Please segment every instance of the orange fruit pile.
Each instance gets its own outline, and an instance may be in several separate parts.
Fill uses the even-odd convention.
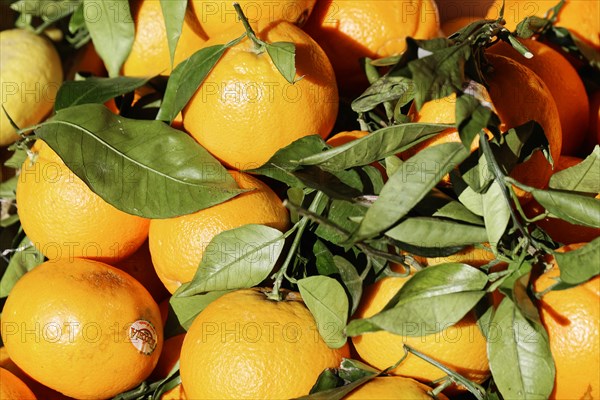
[[[24,243],[25,234],[45,260],[33,266],[21,248],[2,249],[0,291],[9,295],[1,300],[0,399],[108,399],[134,389],[147,398],[160,381],[173,378],[161,399],[194,399],[295,398],[308,395],[316,383],[346,385],[355,374],[351,357],[379,371],[396,366],[346,394],[344,399],[429,399],[438,391],[437,399],[466,398],[465,387],[453,382],[439,364],[486,388],[498,367],[488,360],[488,344],[472,309],[459,322],[420,336],[401,335],[382,330],[351,337],[339,348],[330,347],[321,324],[372,317],[383,310],[413,276],[379,275],[361,268],[366,249],[404,253],[424,268],[455,262],[470,272],[489,275],[485,290],[510,271],[511,250],[526,250],[534,270],[529,288],[548,337],[557,373],[550,399],[597,398],[600,391],[600,276],[566,290],[548,290],[561,275],[550,246],[565,245],[556,252],[573,251],[600,237],[600,229],[576,225],[543,213],[545,209],[522,189],[514,187],[521,204],[515,204],[515,215],[529,232],[541,227],[551,239],[532,252],[533,241],[524,249],[480,243],[438,258],[434,243],[414,256],[396,242],[367,241],[353,247],[330,246],[316,227],[324,222],[311,214],[289,213],[282,199],[294,194],[308,202],[318,191],[311,186],[288,188],[272,174],[255,175],[275,154],[294,142],[333,150],[408,118],[411,123],[456,124],[456,94],[418,106],[388,102],[386,90],[395,95],[396,85],[361,98],[364,104],[378,96],[387,103],[357,116],[352,101],[390,67],[365,64],[366,60],[402,56],[410,40],[440,39],[481,18],[497,19],[501,0],[473,5],[423,0],[239,0],[238,5],[248,19],[242,22],[233,4],[203,0],[179,3],[154,0],[132,0],[128,3],[134,28],[130,53],[116,55],[124,59],[119,78],[161,75],[122,97],[133,101],[130,108],[121,106],[118,96],[104,103],[110,110],[129,119],[155,119],[157,110],[165,104],[175,68],[195,53],[240,39],[210,65],[210,59],[193,72],[207,75],[193,93],[183,86],[177,96],[192,96],[170,126],[193,138],[217,160],[243,191],[225,202],[188,214],[152,220],[120,211],[70,170],[63,140],[54,150],[39,137],[21,138],[0,109],[0,161],[11,157],[4,147],[11,143],[28,155],[10,183],[4,176],[0,212],[2,243]],[[555,168],[538,151],[513,170],[510,177],[535,188],[546,189],[552,174],[580,163],[600,141],[600,91],[584,62],[537,36],[522,41],[534,58],[525,58],[503,41],[489,43],[481,67],[486,86],[466,81],[466,90],[499,115],[502,132],[534,120],[544,129]],[[96,50],[107,42],[86,43],[73,29],[80,15],[75,11],[68,24],[55,23],[38,36],[25,28],[1,31],[2,105],[22,128],[42,121],[51,114],[59,85],[81,71],[103,78],[107,72]],[[286,234],[285,254],[273,262],[271,275],[254,287],[232,289],[208,303],[202,293],[189,298],[178,288],[192,281],[216,236],[249,224],[265,225]],[[600,50],[600,1],[566,0],[556,21],[593,49]],[[397,155],[373,162],[386,183],[388,173],[424,149],[442,143],[461,141],[456,127],[450,128]],[[324,218],[375,197],[375,190],[348,199],[333,186],[331,194],[323,189],[309,209]],[[525,16],[543,16],[556,0],[505,1],[505,27],[512,32]],[[322,266],[346,298],[321,298],[298,281],[322,272]],[[295,171],[284,171],[304,182],[301,173],[320,172],[315,176],[329,186],[328,176],[371,178],[370,171],[338,171],[298,165]],[[489,222],[485,212],[454,200],[441,218]],[[23,93],[8,88],[14,83],[46,85],[48,97],[36,102],[14,101]],[[503,291],[491,290],[478,306],[498,307]],[[351,254],[357,271],[347,271],[336,256]],[[180,21],[181,31],[171,60],[172,27]],[[92,101],[92,90],[80,97],[63,92],[63,100]],[[435,190],[453,196],[448,174]],[[166,144],[147,156],[156,161],[172,149]],[[168,20],[185,3],[183,21]],[[109,40],[121,39],[118,20]],[[423,216],[417,205],[403,217]],[[19,24],[46,19],[23,15]],[[321,243],[332,253],[312,254]],[[422,45],[416,56],[427,56],[429,47]],[[85,132],[101,142],[106,138],[97,132]],[[404,267],[392,263],[391,272],[404,272]],[[211,248],[212,252],[232,253],[230,248]],[[408,345],[434,362],[406,350]],[[503,239],[521,235],[512,228]],[[110,168],[101,160],[90,168]],[[375,269],[374,256],[370,255],[367,266]],[[479,138],[472,143],[471,151],[478,151]],[[101,86],[112,80],[93,79]],[[345,218],[356,224],[360,215]],[[2,4],[2,24],[8,7]],[[295,45],[293,56],[285,43]],[[15,1],[12,8],[26,7]]]

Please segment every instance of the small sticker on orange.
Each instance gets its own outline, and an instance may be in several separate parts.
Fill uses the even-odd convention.
[[[131,324],[129,331],[129,335],[130,341],[137,350],[146,355],[152,354],[157,344],[157,337],[156,330],[150,322],[143,320],[138,320]]]

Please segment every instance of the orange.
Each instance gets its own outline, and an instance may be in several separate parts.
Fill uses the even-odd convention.
[[[544,230],[553,240],[563,244],[571,244],[591,241],[600,235],[600,229],[573,224],[559,218],[547,217],[534,223]],[[568,156],[560,156],[555,165],[555,173],[576,165],[582,161],[580,158]],[[523,206],[523,210],[528,218],[532,218],[541,214],[546,210],[534,199]]]
[[[464,263],[476,267],[480,267],[489,263],[496,258],[488,243],[486,243],[483,248],[481,247],[467,246],[458,252],[448,256],[442,257],[436,257],[426,258],[426,265],[431,266],[446,263]]]
[[[501,41],[489,49],[490,52],[508,57],[529,68],[542,79],[548,88],[558,108],[562,133],[562,154],[571,155],[577,155],[584,141],[588,127],[589,100],[584,85],[574,67],[559,52],[540,42],[532,40],[522,40],[522,42],[534,56],[530,60],[522,56],[508,44]]]
[[[548,333],[551,353],[554,359],[556,369],[555,386],[549,399],[587,399],[598,398],[600,391],[600,327],[598,322],[600,318],[600,277],[596,276],[584,284],[565,290],[547,292],[541,299],[538,307],[543,325]],[[535,292],[541,292],[556,283],[556,279],[560,274],[560,266],[552,259],[552,268],[537,279],[534,284]],[[584,245],[576,244],[561,248],[556,251],[565,252],[572,251]]]
[[[36,397],[23,381],[9,371],[3,368],[0,368],[0,400],[35,400]]]
[[[131,3],[131,12],[135,27],[134,41],[129,55],[122,68],[123,76],[139,76],[170,75],[171,69],[170,53],[165,25],[160,1],[152,0],[136,0]],[[186,15],[179,40],[176,49],[174,60],[174,66],[186,59],[202,47],[207,38],[194,23],[193,18]]]
[[[143,285],[148,291],[156,302],[160,302],[170,296],[169,293],[156,273],[152,261],[148,241],[145,241],[138,249],[138,250],[128,257],[116,263],[114,266],[126,272]]]
[[[182,383],[189,399],[254,399],[258,398],[287,399],[307,395],[320,373],[327,368],[337,368],[344,357],[348,357],[348,345],[338,349],[330,349],[319,334],[314,318],[303,302],[299,294],[294,292],[286,292],[284,300],[276,301],[267,298],[266,293],[271,289],[252,288],[228,293],[214,301],[199,314],[188,331],[182,347],[180,369]]]
[[[370,400],[374,399],[381,400],[431,400],[432,398],[428,393],[432,388],[409,378],[394,376],[396,377],[376,377],[365,384],[354,390],[342,399],[347,400]],[[436,397],[440,400],[447,400],[447,397],[441,394]]]
[[[327,144],[333,147],[337,147],[363,137],[370,133],[366,131],[362,131],[357,130],[353,131],[344,131],[340,132],[329,138],[326,142]]]
[[[80,50],[76,58],[75,72],[85,72],[90,73],[95,76],[102,77],[106,76],[107,72],[103,62],[97,53],[94,46],[91,41]]]
[[[235,46],[227,50],[183,111],[184,128],[204,147],[229,167],[242,170],[254,168],[263,164],[279,149],[304,136],[318,134],[325,138],[330,132],[335,122],[338,108],[338,96],[334,73],[324,52],[307,34],[289,22],[280,21],[271,24],[256,33],[259,38],[267,42],[293,42],[296,46],[296,78],[303,77],[294,84],[288,83],[275,66],[266,51],[258,54],[253,43],[247,37]],[[206,46],[224,43],[244,33],[240,23],[225,32],[212,38],[207,42]]]
[[[163,393],[160,400],[186,400],[188,399],[183,388],[182,384],[179,384],[172,389]]]
[[[118,269],[97,261],[76,258],[72,260],[61,260],[45,262],[26,274],[17,282],[7,299],[2,315],[2,339],[10,357],[23,371],[39,382],[68,396],[80,399],[95,399],[108,398],[139,385],[150,373],[156,364],[162,348],[163,335],[159,309],[149,293],[132,277]]]
[[[490,100],[501,121],[501,130],[505,131],[525,123],[531,120],[537,121],[542,127],[550,145],[550,151],[553,159],[557,161],[561,150],[562,136],[558,111],[555,103],[547,87],[541,79],[526,67],[504,56],[489,54],[488,58],[493,70],[486,75],[489,85],[489,98],[483,87],[481,93],[484,100]],[[512,171],[511,176],[524,184],[538,188],[544,188],[549,180],[552,173],[552,167],[546,160],[542,153],[538,151],[523,163],[516,166]],[[453,94],[442,99],[430,101],[424,104],[420,111],[411,110],[411,116],[414,122],[443,123],[455,124],[455,110],[456,96]],[[440,143],[460,141],[456,128],[451,128],[421,143],[403,154],[408,157],[421,149]],[[477,136],[470,149],[475,150],[479,145]]]
[[[156,380],[166,378],[179,360],[181,348],[185,334],[180,334],[175,336],[165,339],[162,351],[157,364],[151,375],[151,380]],[[167,321],[170,308],[169,299],[164,299],[159,305],[162,323],[165,325]]]
[[[442,22],[441,27],[442,32],[445,36],[449,36],[470,24],[473,22],[483,19],[483,17],[473,16],[461,16]]]
[[[478,328],[475,313],[470,313],[455,325],[446,327],[439,332],[419,337],[411,337],[398,335],[385,331],[380,331],[353,337],[352,342],[357,352],[364,361],[379,369],[385,369],[397,363],[405,354],[403,346],[408,345],[455,371],[470,380],[480,383],[489,377],[489,366],[487,357],[486,340]],[[381,311],[384,307],[410,278],[394,277],[387,277],[366,288],[355,316],[357,318],[368,318]],[[413,354],[409,353],[405,360],[395,369],[389,373],[404,376],[427,382],[431,382],[446,376],[444,372]]]
[[[429,39],[439,36],[440,23],[437,6],[433,0],[340,1],[328,0],[319,0],[304,29],[322,46],[333,65],[341,92],[347,94],[361,93],[368,84],[359,59],[367,57],[375,59],[400,54],[406,49],[406,37],[418,39]]]
[[[231,172],[231,176],[235,179],[240,188],[251,190],[225,202],[189,215],[185,215],[174,218],[152,220],[150,226],[149,241],[153,264],[159,277],[170,292],[174,293],[181,284],[190,281],[195,274],[205,249],[214,236],[224,231],[239,227],[246,224],[264,224],[283,231],[287,228],[289,221],[288,212],[276,194],[266,185],[250,175],[238,172]]]
[[[41,400],[65,400],[70,399],[62,394],[41,384],[34,380],[19,368],[9,357],[5,347],[0,347],[0,369],[7,370],[22,381],[33,393],[35,397]],[[2,379],[0,379],[0,393],[2,390]],[[0,395],[0,400],[6,399]],[[11,400],[15,397],[9,397]]]
[[[327,139],[326,143],[333,147],[337,147],[361,138],[369,134],[370,133],[366,131],[355,130],[353,131],[342,131]],[[387,180],[387,173],[385,167],[378,162],[374,162],[370,164],[378,169],[381,173],[384,179]]]
[[[600,47],[600,5],[598,1],[594,0],[566,0],[565,4],[560,11],[556,24],[557,26],[567,28],[587,43],[596,47]],[[506,28],[511,31],[515,30],[518,23],[528,16],[534,16],[543,17],[549,9],[555,6],[559,2],[552,0],[533,0],[529,1],[517,0],[505,0],[505,7],[504,18],[506,21]],[[495,0],[488,10],[486,18],[497,19],[502,5],[502,0]]]
[[[596,145],[600,143],[600,89],[591,95],[590,108],[590,119],[588,141],[590,145],[589,147],[592,148]]]
[[[16,191],[19,217],[23,228],[27,235],[39,250],[49,259],[81,257],[113,262],[123,259],[137,250],[147,237],[149,220],[120,211],[105,201],[96,194],[66,166],[56,153],[45,142],[37,141],[32,150],[38,157],[33,163],[28,158],[23,164]]]
[[[150,381],[155,381],[166,378],[175,366],[179,360],[182,346],[185,334],[181,334],[165,339],[161,353],[157,364],[150,377]],[[161,400],[186,400],[185,393],[181,384],[179,384],[172,389],[167,391],[162,395]],[[159,304],[163,325],[165,325],[168,317],[169,307],[169,300],[167,299]]]
[[[293,23],[299,26],[304,25],[312,10],[317,0],[284,0],[276,2],[265,0],[260,1],[252,0],[237,1],[240,5],[245,16],[252,23],[258,23],[265,25],[276,21],[283,20]],[[192,8],[204,32],[211,38],[240,23],[236,12],[232,3],[224,2],[217,2],[209,0],[191,0]]]
[[[6,114],[8,114],[15,124],[21,129],[30,127],[42,121],[53,109],[55,98],[63,80],[63,70],[60,57],[52,41],[43,35],[38,35],[29,30],[21,29],[8,29],[0,32],[0,146],[8,146],[20,138]],[[2,15],[7,11],[2,8]]]

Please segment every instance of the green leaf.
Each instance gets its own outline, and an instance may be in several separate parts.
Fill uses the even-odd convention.
[[[495,180],[484,195],[483,193],[483,215],[485,223],[485,228],[487,232],[487,240],[495,249],[505,232],[510,220],[510,209],[502,192],[502,188]]]
[[[389,76],[385,75],[376,81],[366,89],[366,91],[353,101],[351,105],[353,111],[360,113],[364,113],[373,110],[380,104],[390,101],[398,100],[400,107],[404,106],[414,98],[414,88],[410,79],[402,76]]]
[[[470,46],[464,45],[456,45],[435,51],[431,54],[408,63],[408,67],[412,74],[412,78],[417,89],[415,92],[415,105],[419,111],[423,104],[428,101],[445,97],[455,92],[461,91],[466,80],[464,72],[464,65],[471,56],[472,50]]]
[[[386,232],[385,235],[395,240],[415,246],[426,247],[442,247],[461,246],[487,242],[486,228],[473,226],[446,220],[428,217],[412,217],[403,221],[399,224]]]
[[[305,194],[303,190],[297,187],[291,187],[286,191],[288,201],[293,204],[299,205],[303,203],[305,196]],[[290,210],[290,220],[292,224],[297,223],[300,219],[300,217],[296,211],[297,210]]]
[[[56,0],[52,1],[48,0],[20,0],[10,4],[10,8],[18,12],[23,16],[35,16],[40,17],[43,23],[38,26],[35,31],[37,33],[41,33],[45,27],[73,13],[77,10],[80,0]],[[8,2],[4,2],[8,7]],[[3,10],[2,13],[7,12]]]
[[[327,390],[296,398],[295,400],[341,400],[354,390],[359,387],[363,385],[381,374],[381,372],[373,375],[366,376],[347,385],[342,386],[337,388]]]
[[[600,146],[596,145],[592,153],[582,162],[574,166],[558,172],[551,177],[549,184],[550,188],[558,190],[564,190],[591,193],[595,194],[600,193]]]
[[[377,235],[386,230],[406,215],[447,173],[468,156],[468,151],[459,143],[445,143],[426,148],[418,153],[402,164],[399,170],[391,176],[381,191],[380,196],[368,210],[358,229],[353,233],[353,240],[357,241]]]
[[[169,48],[171,67],[174,63],[175,51],[181,34],[188,1],[186,0],[160,0],[161,7],[164,20]]]
[[[276,42],[272,43],[265,43],[266,50],[275,66],[281,74],[289,83],[293,84],[295,81],[296,70],[295,63],[295,45],[290,42]]]
[[[600,228],[600,200],[590,197],[568,192],[563,192],[551,190],[545,190],[535,189],[531,192],[536,200],[548,211],[554,215],[570,223],[596,228]]]
[[[289,145],[279,150],[262,166],[258,168],[246,171],[250,173],[266,176],[284,183],[292,187],[305,187],[301,180],[294,176],[291,172],[295,170],[299,167],[297,160],[320,152],[328,147],[327,145],[319,135],[310,135],[298,139]]]
[[[316,383],[311,389],[309,393],[310,394],[321,392],[328,390],[337,388],[338,386],[342,386],[344,382],[335,372],[335,370],[329,369],[325,369],[319,376]]]
[[[352,221],[353,218],[358,217],[363,217],[365,213],[365,207],[348,201],[340,200],[332,200],[327,213],[327,219],[334,224],[348,232],[352,231],[357,228],[357,223]],[[337,245],[342,245],[347,239],[347,235],[340,234],[339,232],[330,228],[326,225],[320,224],[315,231],[315,234],[321,238]]]
[[[257,285],[268,277],[276,263],[283,248],[285,241],[283,234],[276,229],[263,225],[250,224],[222,232],[215,236],[205,248],[202,259],[194,277],[186,289],[179,292],[179,296],[188,296],[217,290],[229,290],[247,288]]]
[[[27,151],[21,148],[17,148],[12,155],[4,164],[7,167],[15,169],[19,169],[22,167],[23,163],[27,158]]]
[[[583,283],[600,274],[600,240],[600,236],[589,243],[578,249],[564,253],[556,252],[553,254],[557,264],[559,265],[560,273],[560,282],[567,285],[561,285],[561,289],[565,289]]]
[[[16,188],[19,178],[18,176],[14,176],[4,181],[3,180],[0,190],[0,198],[6,200],[14,200],[16,197]]]
[[[525,123],[509,130],[501,136],[501,139],[492,139],[490,145],[497,161],[505,174],[509,174],[515,166],[528,160],[537,150],[541,150],[548,161],[553,163],[549,148],[549,143],[540,124],[535,121],[529,121]]]
[[[149,218],[166,218],[191,213],[225,201],[242,192],[221,164],[184,132],[172,128],[159,121],[134,120],[115,115],[103,105],[87,104],[61,110],[53,117],[36,130],[36,135],[56,151],[70,169],[96,193],[112,205],[128,213]]]
[[[67,81],[62,84],[57,94],[55,102],[55,111],[81,104],[99,103],[103,103],[115,97],[126,93],[131,92],[147,83],[149,78],[120,77],[110,78],[103,78],[93,77],[79,81]]]
[[[44,256],[40,251],[36,249],[30,239],[26,237],[19,243],[17,250],[12,254],[6,270],[2,276],[0,283],[0,298],[4,298],[7,297],[17,281],[26,273],[33,269],[44,261]]]
[[[393,155],[407,149],[415,144],[425,140],[444,130],[452,127],[452,125],[438,124],[407,123],[380,129],[363,137],[323,152],[299,159],[299,164],[308,165],[318,165],[325,170],[338,171],[357,166],[366,165]]]
[[[442,218],[447,218],[471,224],[484,226],[484,224],[482,219],[477,215],[472,212],[466,207],[461,203],[457,201],[451,201],[436,211],[432,216]]]
[[[494,114],[490,106],[486,105],[480,100],[469,94],[463,94],[457,97],[456,104],[456,122],[458,129],[460,138],[465,148],[470,149],[474,139],[479,133],[483,129],[491,125],[497,127],[500,125],[500,121],[496,114]]]
[[[324,275],[329,276],[338,273],[339,271],[334,261],[333,255],[327,246],[322,240],[316,239],[312,249],[312,253],[315,258],[315,262],[317,269],[319,275]]]
[[[333,260],[345,287],[352,301],[351,302],[350,315],[354,314],[359,305],[363,290],[362,281],[355,266],[351,262],[344,258],[336,255],[337,256],[333,256]]]
[[[467,184],[460,175],[453,170],[450,174],[451,181],[453,188],[459,199],[460,203],[464,205],[469,211],[478,216],[483,216],[483,195],[477,192]]]
[[[358,320],[352,321],[347,328],[347,335],[353,336],[379,329],[405,336],[421,336],[438,332],[458,322],[482,299],[485,294],[483,290],[488,280],[486,274],[466,264],[454,263],[447,263],[429,267],[418,272],[408,280],[382,311],[369,318],[364,319],[368,324],[362,323]]]
[[[74,34],[81,29],[85,27],[85,23],[84,8],[83,2],[81,1],[71,16],[68,27],[69,33]]]
[[[84,11],[86,26],[91,36],[96,51],[103,61],[106,66],[109,76],[114,77],[118,76],[122,65],[129,55],[133,43],[135,31],[133,22],[130,11],[128,0],[83,0]]]
[[[343,379],[348,382],[353,382],[363,378],[367,376],[377,375],[380,371],[360,361],[353,359],[343,358],[339,368],[339,376]]]
[[[315,319],[319,333],[327,345],[332,348],[338,348],[342,346],[346,343],[346,338],[344,334],[344,329],[346,325],[349,307],[347,296],[342,286],[334,279],[324,276],[313,276],[301,279],[297,283],[301,295],[306,305],[313,315]]]
[[[339,171],[332,173],[324,170],[316,166],[310,166],[305,168],[292,172],[293,176],[299,179],[305,187],[321,191],[329,197],[337,199],[342,199],[350,201],[369,189],[363,186],[364,183],[357,170]]]
[[[197,315],[213,301],[225,294],[230,292],[230,290],[218,291],[214,291],[203,294],[187,297],[182,297],[178,296],[180,290],[185,290],[188,284],[184,284],[174,294],[169,301],[170,308],[167,320],[165,326],[165,338],[172,337],[184,333],[189,329]]]
[[[492,327],[488,333],[488,351],[490,366],[494,380],[504,398],[515,399],[548,399],[554,385],[555,368],[549,346],[547,335],[542,327],[526,319],[510,298],[505,297],[498,308],[493,318]]]
[[[162,103],[158,113],[156,119],[169,122],[170,123],[185,106],[196,92],[227,49],[235,45],[245,38],[245,34],[225,44],[215,45],[203,48],[198,51],[175,67],[170,76]]]
[[[457,323],[485,296],[485,291],[470,291],[445,294],[433,297],[417,298],[402,303],[392,308],[370,317],[367,321],[382,330],[399,335],[419,337],[439,332]],[[350,323],[346,332],[350,336],[364,333],[353,329]]]

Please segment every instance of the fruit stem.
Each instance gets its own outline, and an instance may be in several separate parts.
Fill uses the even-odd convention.
[[[310,220],[307,216],[302,216],[302,219],[297,224],[296,234],[283,264],[275,276],[275,280],[272,292],[266,296],[273,300],[281,300],[280,290],[283,279],[287,273],[287,269],[295,255],[300,243],[302,235]],[[317,209],[324,195],[321,191],[318,191],[311,203],[309,207],[309,212],[315,212]]]
[[[506,202],[509,209],[511,219],[515,226],[526,240],[528,246],[531,245],[535,247],[535,249],[541,249],[540,245],[536,240],[531,237],[518,218],[512,206],[511,198],[508,192],[508,188],[505,182],[507,181],[507,177],[500,168],[495,158],[488,141],[486,133],[482,130],[480,133],[480,147],[482,150],[484,155],[490,166],[491,171],[494,177],[494,181],[500,186],[502,195]]]
[[[403,265],[409,272],[411,267],[418,271],[422,267],[411,258],[382,251],[375,248],[364,242],[358,242],[354,244],[368,256],[376,258],[383,258],[389,261]],[[349,232],[340,227],[334,223],[311,211],[310,208],[306,210],[298,206],[286,201],[284,205],[291,210],[297,213],[303,217],[325,226],[333,230],[338,234],[345,237],[347,239],[351,236]]]
[[[477,384],[467,379],[461,375],[445,366],[437,361],[422,353],[405,344],[404,348],[407,353],[411,353],[445,372],[450,380],[455,383],[461,384],[479,400],[484,400],[486,392],[484,388]]]
[[[233,5],[238,16],[244,27],[247,35],[254,44],[255,45],[255,49],[257,53],[261,53],[265,51],[265,43],[257,37],[254,31],[250,25],[248,20],[244,14],[239,3],[235,2]]]

